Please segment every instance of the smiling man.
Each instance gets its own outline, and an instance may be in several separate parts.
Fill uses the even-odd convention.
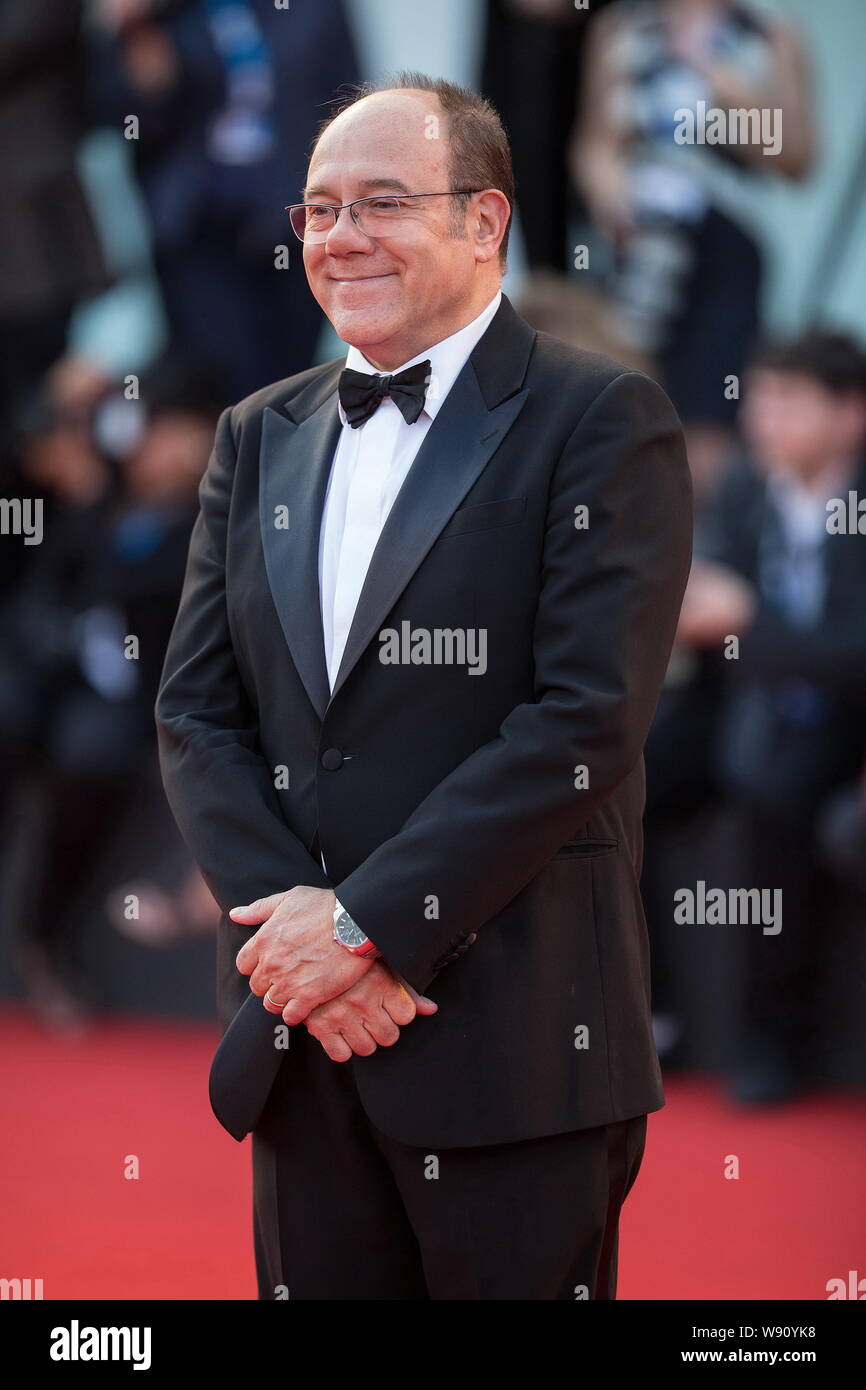
[[[643,1157],[647,1113],[664,1103],[650,1020],[646,930],[638,892],[644,783],[642,750],[670,652],[691,553],[691,492],[678,421],[663,391],[645,376],[531,330],[500,291],[513,193],[509,146],[495,111],[472,92],[417,74],[402,74],[384,89],[362,89],[318,133],[301,204],[288,209],[312,292],[349,350],[347,357],[268,386],[223,413],[202,487],[187,576],[156,707],[163,777],[177,820],[220,906],[219,1001],[224,1033],[210,1073],[214,1112],[237,1139],[252,1131],[257,1272],[261,1299],[610,1299],[615,1297],[619,1211]],[[386,633],[412,634],[395,659],[382,660]],[[467,660],[483,633],[484,666]]]

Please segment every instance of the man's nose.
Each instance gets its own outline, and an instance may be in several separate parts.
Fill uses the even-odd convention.
[[[347,206],[341,209],[336,218],[335,224],[327,236],[326,241],[327,250],[332,254],[341,254],[348,250],[362,250],[373,249],[371,239],[364,234],[358,226],[352,216],[351,208]]]

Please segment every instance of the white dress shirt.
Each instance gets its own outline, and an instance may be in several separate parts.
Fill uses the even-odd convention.
[[[355,430],[349,424],[340,405],[342,428],[333,462],[323,511],[319,549],[319,589],[329,685],[333,688],[366,574],[385,521],[431,424],[469,356],[499,307],[502,291],[498,291],[483,311],[463,328],[394,369],[393,375],[418,362],[430,359],[430,379],[424,409],[414,424],[408,424],[391,398],[386,396],[371,417]],[[357,348],[349,346],[345,367],[369,374],[378,373]]]
[[[827,543],[827,503],[832,496],[844,496],[851,474],[849,466],[830,466],[822,470],[821,476],[808,486],[794,476],[771,474],[768,479],[768,489],[782,532],[782,555],[776,560],[776,572],[765,576],[768,583],[775,586],[774,597],[781,601],[789,619],[796,624],[806,627],[819,623],[824,604],[827,580],[826,567]]]

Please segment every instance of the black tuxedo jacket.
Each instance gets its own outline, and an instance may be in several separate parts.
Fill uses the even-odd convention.
[[[301,884],[329,886],[398,972],[440,1004],[437,1016],[414,1020],[394,1046],[351,1061],[363,1104],[378,1129],[405,1143],[449,1147],[506,1142],[603,1124],[661,1108],[665,1099],[651,1030],[647,936],[639,893],[645,780],[642,751],[668,660],[691,557],[691,487],[679,423],[666,394],[646,376],[532,330],[504,300],[440,408],[387,519],[365,581],[333,692],[328,690],[317,579],[320,518],[338,435],[337,360],[268,386],[222,414],[202,487],[183,594],[166,659],[156,710],[164,784],[179,825],[222,909]],[[210,1096],[217,1117],[237,1139],[254,1127],[279,1066],[292,1067],[292,1054],[273,1045],[282,1020],[266,1011],[233,962],[249,932],[223,916],[219,929],[218,998],[224,1034],[211,1071]],[[486,630],[485,673],[455,664],[386,664],[380,633],[410,629]]]

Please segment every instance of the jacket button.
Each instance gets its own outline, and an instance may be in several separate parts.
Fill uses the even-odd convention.
[[[331,771],[340,769],[344,761],[343,755],[339,749],[332,748],[325,750],[321,757],[321,765],[327,770]]]
[[[464,947],[467,948],[471,946],[475,942],[477,938],[477,933],[472,931],[464,940]]]

